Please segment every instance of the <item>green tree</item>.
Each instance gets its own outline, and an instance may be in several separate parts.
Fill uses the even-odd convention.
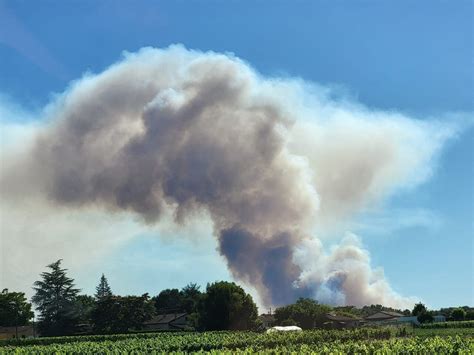
[[[423,313],[426,313],[427,311],[427,310],[426,306],[422,303],[421,302],[416,304],[415,305],[412,311],[412,315],[414,316],[418,316]]]
[[[257,308],[251,296],[244,291],[241,287],[232,282],[221,281],[208,285],[199,307],[200,312],[200,324],[202,329],[209,330],[246,330],[255,328],[258,313]]]
[[[462,308],[456,308],[458,309],[454,309],[451,314],[452,318],[456,321],[461,321],[465,319],[466,315],[466,311]]]
[[[199,303],[202,298],[203,294],[200,290],[200,288],[196,283],[191,283],[187,285],[180,291],[182,300],[182,306],[183,310],[189,314],[196,313],[197,309]]]
[[[94,297],[87,295],[78,295],[76,298],[75,310],[79,323],[91,323],[92,319],[92,313],[96,306],[96,301]]]
[[[161,314],[171,312],[184,311],[183,298],[183,294],[177,289],[166,289],[162,291],[158,295],[152,299],[154,303],[157,312]]]
[[[287,321],[291,321],[296,322],[297,325],[304,329],[310,329],[322,326],[325,321],[325,316],[332,308],[329,306],[320,304],[315,300],[307,298],[299,298],[296,303],[282,307],[277,308],[275,312],[275,317],[277,324],[287,324]]]
[[[41,273],[41,280],[34,282],[35,295],[31,298],[39,313],[39,331],[44,336],[51,336],[71,334],[74,332],[78,320],[76,310],[76,297],[80,290],[75,288],[74,280],[66,275],[67,270],[61,268],[61,259],[47,266],[52,271]]]
[[[31,303],[27,302],[27,300],[24,293],[18,292],[9,292],[8,289],[4,289],[0,294],[0,325],[5,327],[14,326],[18,325],[19,326],[27,325],[34,314],[31,309],[32,307]]]
[[[116,333],[127,332],[130,330],[139,330],[144,322],[152,318],[154,314],[154,307],[147,293],[141,296],[128,296],[124,297],[118,296],[105,297],[98,301],[96,307],[92,312],[92,319],[94,331],[100,333]]]
[[[100,300],[106,297],[109,297],[113,295],[111,289],[105,276],[102,274],[98,285],[96,288],[96,292],[95,296],[97,300]]]
[[[428,311],[425,305],[420,302],[420,303],[415,304],[414,309],[413,307],[412,314],[413,316],[417,316],[418,321],[421,323],[426,323],[433,322],[433,317],[432,313]]]

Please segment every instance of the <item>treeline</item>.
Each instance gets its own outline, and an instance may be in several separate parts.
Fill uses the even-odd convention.
[[[416,304],[412,310],[407,309],[403,310],[383,306],[379,304],[375,305],[366,306],[359,308],[352,306],[335,307],[334,309],[338,314],[363,318],[381,311],[385,311],[396,312],[404,315],[405,316],[417,316],[419,323],[430,323],[434,321],[434,316],[439,315],[443,315],[447,321],[455,321],[474,320],[474,308],[466,306],[460,307],[456,307],[442,308],[438,310],[430,310],[421,302]]]
[[[257,308],[251,296],[235,283],[222,281],[208,284],[204,292],[195,284],[190,284],[180,290],[165,290],[155,297],[144,294],[140,296],[124,296],[114,295],[105,276],[101,277],[94,296],[80,294],[80,290],[75,287],[74,280],[67,276],[67,270],[61,267],[61,259],[47,266],[48,271],[41,273],[41,279],[34,283],[35,293],[31,300],[38,313],[37,329],[42,336],[61,336],[85,333],[103,334],[122,333],[141,330],[144,322],[151,320],[156,314],[185,312],[189,314],[189,329],[204,330],[243,330],[254,329],[257,325]],[[9,292],[5,289],[0,295],[0,326],[14,326],[27,325],[33,317],[32,304],[27,301],[24,292]]]
[[[150,297],[147,293],[139,296],[120,296],[114,294],[105,276],[101,276],[94,296],[81,294],[74,284],[74,280],[67,275],[67,270],[61,267],[61,259],[47,266],[48,270],[40,274],[40,280],[36,281],[33,286],[35,293],[30,304],[22,292],[9,292],[5,289],[0,295],[0,326],[9,327],[29,324],[34,315],[32,309],[34,305],[38,315],[37,329],[42,336],[50,336],[82,334],[113,334],[142,330],[145,322],[150,321],[155,315],[171,313],[188,313],[187,330],[253,330],[262,329],[262,323],[258,318],[257,308],[251,296],[235,283],[222,281],[208,284],[204,292],[195,284],[189,284],[181,289],[168,289],[161,291],[156,297]],[[433,314],[443,314],[449,319],[460,321],[474,318],[474,309],[468,307],[444,309],[436,312],[428,310],[422,303],[416,304],[413,310],[399,310],[379,305],[374,305],[358,308],[350,306],[344,307],[331,307],[310,299],[301,298],[293,304],[277,308],[274,313],[275,325],[297,325],[305,329],[309,329],[323,326],[326,320],[325,315],[330,312],[338,315],[361,318],[382,311],[393,311],[407,315],[414,315],[423,323],[433,321]]]

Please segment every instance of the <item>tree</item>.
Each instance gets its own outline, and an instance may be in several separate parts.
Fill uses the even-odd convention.
[[[164,313],[180,311],[184,311],[183,300],[183,296],[181,292],[177,289],[166,289],[162,291],[158,295],[152,299],[154,303],[157,313]]]
[[[420,302],[416,304],[415,303],[414,309],[413,307],[412,314],[413,316],[417,316],[417,318],[420,323],[425,323],[434,321],[433,320],[433,315],[427,309],[425,305]]]
[[[257,308],[251,296],[244,291],[241,287],[232,282],[220,281],[207,286],[205,293],[199,307],[200,321],[201,327],[206,330],[246,330],[254,328],[257,320]]]
[[[452,318],[456,321],[461,321],[465,319],[466,315],[466,311],[462,308],[456,308],[458,309],[454,309],[451,314]]]
[[[76,297],[80,291],[74,287],[74,280],[66,276],[66,270],[61,268],[61,259],[47,266],[52,271],[41,273],[42,280],[34,282],[35,295],[31,298],[40,314],[38,326],[41,334],[45,336],[50,336],[72,334],[74,331],[78,320],[75,307],[76,303]]]
[[[116,333],[127,332],[130,330],[139,330],[144,322],[152,318],[154,311],[154,307],[147,293],[141,296],[128,296],[124,297],[118,296],[112,296],[103,298],[97,302],[97,306],[92,312],[92,320],[95,332],[102,333]]]
[[[106,297],[109,297],[113,295],[111,289],[105,276],[102,274],[98,285],[96,288],[96,292],[95,296],[97,300],[100,300]]]
[[[421,302],[416,304],[415,303],[414,309],[413,307],[412,314],[413,316],[417,316],[423,313],[426,313],[427,311],[427,310],[426,306],[422,303]]]
[[[275,312],[275,318],[277,323],[282,325],[288,323],[288,321],[292,322],[296,322],[297,325],[304,329],[313,329],[311,328],[322,326],[325,320],[325,314],[332,310],[330,306],[320,304],[315,300],[307,298],[299,298],[296,303],[282,307],[277,308]]]
[[[91,323],[92,319],[92,313],[96,306],[96,301],[94,297],[87,295],[77,295],[76,300],[75,310],[78,320],[78,322],[83,323]]]
[[[197,308],[199,303],[203,296],[203,294],[200,290],[200,287],[194,283],[190,283],[183,288],[180,292],[182,300],[182,307],[184,311],[190,314],[197,312]]]
[[[4,289],[0,294],[0,326],[6,327],[13,326],[20,326],[27,325],[34,314],[31,309],[32,307],[31,303],[27,302],[27,300],[24,293],[18,292],[9,292],[8,289]]]

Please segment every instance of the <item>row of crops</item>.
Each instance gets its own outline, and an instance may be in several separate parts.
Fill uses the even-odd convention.
[[[418,327],[428,329],[449,328],[474,328],[474,320],[469,320],[467,321],[451,321],[447,322],[429,323],[422,324]]]
[[[63,343],[53,342],[46,344],[22,344],[18,346],[6,345],[0,348],[0,353],[11,354],[69,354],[73,353],[90,354],[115,354],[126,353],[130,354],[185,353],[201,352],[214,353],[254,353],[258,352],[273,353],[343,353],[360,353],[365,354],[384,353],[457,354],[474,354],[474,336],[454,336],[421,338],[417,337],[394,337],[392,331],[384,329],[356,329],[358,330],[332,331],[315,330],[296,333],[280,333],[266,334],[246,332],[217,332],[169,334],[147,334],[129,335],[123,339],[118,336],[88,337],[82,337],[81,341],[75,341]]]
[[[108,341],[112,342],[124,340],[137,339],[158,339],[164,343],[173,343],[177,338],[182,342],[194,342],[198,339],[203,343],[219,343],[221,347],[237,347],[242,343],[250,342],[251,343],[259,342],[271,339],[277,339],[283,335],[279,333],[270,336],[265,333],[221,331],[219,332],[206,332],[202,333],[184,332],[152,333],[145,333],[102,335],[51,337],[36,338],[15,340],[0,341],[0,346],[8,346],[45,345],[81,342],[103,342]],[[384,328],[362,328],[350,330],[315,330],[295,333],[291,333],[292,339],[300,343],[333,341],[338,340],[344,341],[353,340],[380,339],[388,339],[394,336],[399,336],[402,331],[395,328],[388,327]]]

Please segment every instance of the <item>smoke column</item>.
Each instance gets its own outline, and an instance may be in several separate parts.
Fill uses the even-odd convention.
[[[296,79],[263,78],[244,62],[231,55],[190,51],[178,45],[163,50],[146,48],[134,54],[126,54],[123,60],[97,75],[88,75],[74,83],[49,108],[49,122],[37,135],[33,145],[24,158],[14,160],[2,174],[2,186],[9,186],[2,194],[41,193],[56,206],[77,209],[99,206],[108,211],[128,211],[140,216],[148,224],[158,223],[165,211],[171,211],[177,224],[181,224],[198,211],[206,211],[212,220],[220,252],[226,259],[233,277],[255,287],[264,305],[279,305],[293,301],[300,296],[315,297],[322,301],[341,304],[383,303],[399,306],[411,301],[393,292],[381,272],[370,268],[370,258],[355,236],[349,235],[334,249],[326,251],[314,232],[319,227],[333,224],[385,196],[397,187],[419,183],[430,174],[429,163],[449,134],[441,127],[408,118],[400,114],[370,111],[358,105],[332,99],[329,91]]]

